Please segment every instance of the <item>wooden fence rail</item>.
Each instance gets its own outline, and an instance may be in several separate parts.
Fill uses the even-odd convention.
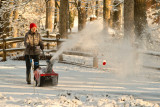
[[[7,52],[14,52],[19,51],[23,51],[26,49],[24,48],[13,48],[7,49],[7,45],[10,43],[14,43],[23,42],[24,41],[24,37],[20,37],[10,38],[5,38],[5,37],[4,35],[2,39],[0,39],[0,40],[2,48],[1,50],[0,48],[0,52],[3,52],[3,57],[2,61],[6,61]],[[63,42],[64,40],[63,39],[61,40],[55,39],[57,38],[54,39],[42,38],[42,41],[47,42]],[[52,52],[56,50],[50,50],[47,52],[51,51],[49,52],[53,51]]]
[[[6,61],[7,52],[12,52],[23,51],[26,49],[24,48],[11,48],[7,49],[7,45],[11,43],[15,43],[22,42],[24,41],[24,37],[18,37],[14,38],[4,38],[0,39],[0,45],[2,48],[0,50],[1,53],[3,53],[3,59],[1,60]],[[88,52],[89,53],[84,52],[72,51],[66,51],[64,52],[63,53],[63,54],[68,55],[84,56],[85,57],[93,57],[93,67],[97,68],[98,66],[98,59],[96,54],[92,54]],[[65,39],[61,39],[51,38],[53,39],[49,38],[51,39],[47,38],[42,38],[42,41],[49,43],[54,42],[56,42],[58,45],[65,41],[67,40]],[[137,52],[140,53],[153,56],[160,56],[160,52],[148,51],[144,51],[146,52]],[[58,47],[57,45],[57,49],[49,49],[47,48],[48,49],[43,51],[50,53],[48,52],[57,52]],[[63,58],[61,54],[58,61],[63,62]],[[151,68],[160,69],[160,68],[153,67],[149,67]]]
[[[13,48],[7,49],[7,44],[12,43],[22,42],[24,41],[24,37],[7,38],[2,37],[4,38],[0,39],[1,44],[0,45],[4,48],[0,49],[0,52],[3,52],[3,57],[2,61],[6,61],[7,53],[8,52],[12,52],[23,51],[26,49],[24,48]],[[98,61],[97,56],[89,53],[78,52],[70,51],[67,51],[63,52],[63,54],[72,55],[82,56],[89,57],[93,57],[93,67],[96,67],[97,69],[98,65]],[[59,46],[62,42],[66,41],[66,39],[52,38],[42,38],[42,41],[45,42],[49,43],[52,42],[56,42],[57,44],[57,49],[49,49],[47,45],[47,50],[44,51],[47,52],[56,52],[59,47]],[[58,59],[62,61],[63,59],[62,55],[59,56],[62,57]]]

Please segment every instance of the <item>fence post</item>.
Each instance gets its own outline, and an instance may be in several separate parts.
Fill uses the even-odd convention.
[[[3,57],[2,61],[6,61],[6,44],[5,37],[7,36],[3,35]]]
[[[49,40],[49,30],[47,30],[47,37]],[[51,48],[50,47],[48,42],[47,45],[47,49]]]
[[[94,68],[98,68],[98,60],[97,56],[94,56],[93,59],[93,66]]]
[[[98,52],[95,50],[93,53],[93,66],[94,68],[98,68],[98,60],[97,55],[98,57]]]

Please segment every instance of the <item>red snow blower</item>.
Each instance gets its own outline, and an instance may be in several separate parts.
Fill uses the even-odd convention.
[[[54,61],[49,60],[45,62],[47,62],[47,63],[46,67],[41,68],[43,67],[38,67],[34,72],[34,79],[36,83],[36,86],[40,87],[41,86],[56,86],[58,83],[58,73],[55,73],[52,68],[54,63]],[[42,66],[41,64],[40,66]],[[44,55],[44,52],[43,53]]]

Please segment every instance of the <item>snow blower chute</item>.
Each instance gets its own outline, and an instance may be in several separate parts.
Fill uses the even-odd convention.
[[[37,68],[34,72],[34,79],[36,83],[36,86],[56,86],[58,83],[58,73],[55,73],[52,68],[54,63],[54,61],[55,60],[51,59],[47,61],[46,60],[47,64],[45,68],[44,66],[43,68],[39,66],[39,68]],[[43,53],[44,55],[44,52]]]

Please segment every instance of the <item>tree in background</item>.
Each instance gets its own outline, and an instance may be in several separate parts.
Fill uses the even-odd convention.
[[[117,31],[116,35],[120,35],[117,33],[120,31],[122,22],[121,23],[122,17],[122,2],[118,0],[114,0],[113,3],[113,5],[111,15],[110,23],[111,25],[109,26],[115,30],[116,33]]]
[[[130,39],[132,43],[133,41],[134,43],[134,37],[135,39],[134,34],[134,0],[124,0],[124,37]]]
[[[53,13],[52,15],[53,11],[53,7],[54,3],[53,0],[45,0],[46,4],[46,29],[50,31],[48,32],[52,32],[53,30],[52,21],[52,17]]]
[[[148,25],[145,30],[144,35],[143,37],[145,41],[144,40],[145,45],[147,48],[148,49],[153,50],[157,50],[155,51],[159,50],[159,45],[160,41],[159,43],[160,39],[159,37],[160,25],[160,1],[156,0],[147,0],[146,6],[147,10],[146,8],[147,16],[147,20],[148,24],[147,22]]]
[[[68,24],[68,16],[69,14],[68,9],[69,1],[67,0],[60,0],[60,11],[59,24],[59,32],[62,38],[67,38],[67,34],[68,30],[67,32]]]
[[[96,0],[96,9],[95,14],[98,19],[99,16],[99,0]]]
[[[149,18],[152,19],[152,24],[156,24],[160,25],[160,1],[154,0],[149,0],[148,3],[149,1],[151,5],[148,6],[149,10],[150,9],[149,11],[150,15],[149,13]]]
[[[18,20],[17,22],[19,14],[18,10],[19,4],[19,0],[16,0],[14,3],[15,7],[13,13],[13,26],[12,24],[13,30],[13,37],[18,37]],[[13,48],[17,47],[17,45],[15,42],[12,46]]]
[[[29,24],[33,22],[37,24],[38,28],[39,31],[40,29],[40,20],[45,17],[45,9],[46,8],[42,7],[42,0],[37,0],[33,2],[32,0],[32,2],[29,0],[4,0],[0,2],[1,3],[0,10],[1,17],[0,18],[0,28],[1,36],[5,35],[4,34],[8,37],[11,37],[24,36],[25,34],[29,29]],[[23,45],[19,43],[18,44],[13,43],[13,44],[6,45],[9,47],[14,47],[12,48],[19,47],[23,47]],[[44,0],[43,6],[45,6],[45,1]]]
[[[136,39],[140,40],[141,38],[142,40],[142,36],[147,25],[147,17],[146,13],[147,7],[146,9],[147,1],[145,0],[134,0],[135,4],[134,2],[134,17],[135,29]]]
[[[37,23],[38,27],[39,28],[43,26],[40,26],[46,23],[46,27],[44,27],[43,32],[45,31],[44,28],[53,30],[52,25],[52,15],[54,6],[53,5],[53,0],[36,0],[32,1],[28,0],[1,0],[1,9],[0,13],[1,13],[0,22],[2,26],[0,27],[1,35],[4,34],[15,37],[18,36],[24,36],[24,32],[25,32],[29,29],[28,25],[32,22],[33,22]],[[102,16],[101,10],[97,14],[99,8],[100,10],[103,5],[103,13],[104,27],[108,29],[108,26],[109,22],[113,22],[111,27],[116,31],[120,29],[121,28],[122,12],[123,7],[120,4],[120,0],[103,0],[103,4],[102,5],[102,0],[91,0],[93,1],[87,0],[76,0],[72,1],[71,1],[74,5],[74,1],[78,4],[74,6],[77,7],[78,13],[78,27],[79,31],[83,29],[85,27],[87,19],[87,14],[90,15],[94,15],[94,14],[100,17]],[[137,37],[141,37],[141,35],[144,31],[145,26],[147,26],[147,22],[146,18],[152,19],[153,24],[158,24],[160,23],[159,19],[160,19],[159,11],[160,3],[155,1],[156,0],[147,0],[147,2],[149,1],[153,1],[150,5],[151,10],[150,8],[151,14],[147,17],[146,14],[146,9],[149,4],[150,3],[146,3],[145,4],[146,0],[131,0],[127,1],[125,0],[124,3],[124,33],[125,37],[132,37],[134,34],[133,29],[134,31],[134,23],[135,25],[135,32],[137,36]],[[56,28],[57,24],[58,23],[59,23],[59,33],[61,33],[65,39],[70,25],[73,27],[74,18],[73,20],[72,8],[73,4],[70,8],[71,11],[69,13],[69,0],[60,0],[62,1],[55,0],[55,8],[54,29]],[[58,16],[59,18],[60,20],[58,21]],[[59,10],[60,8],[60,12],[59,14]],[[60,18],[58,15],[60,14]],[[59,3],[62,2],[61,4]],[[110,10],[112,9],[113,11]]]
[[[1,15],[0,20],[1,26],[0,31],[1,35],[5,35],[4,34],[8,36],[11,34],[11,26],[10,25],[12,20],[13,12],[13,8],[12,10],[13,6],[13,0],[9,1],[3,0],[0,1],[1,3],[0,2]]]
[[[69,5],[69,28],[71,33],[72,31],[73,26],[74,28],[74,22],[76,14],[76,9],[74,8],[76,8],[74,4],[74,2],[70,2]]]
[[[108,30],[109,25],[110,13],[111,8],[110,10],[111,6],[111,0],[103,0],[103,20],[104,24],[103,22],[104,26],[104,29]]]
[[[87,19],[86,14],[86,4],[85,0],[80,0],[82,1],[79,0],[78,3],[78,30],[80,31],[85,27],[86,23],[86,17]]]
[[[55,6],[54,19],[54,30],[56,30],[59,20],[59,12],[60,6],[59,8],[58,0],[55,0]]]

